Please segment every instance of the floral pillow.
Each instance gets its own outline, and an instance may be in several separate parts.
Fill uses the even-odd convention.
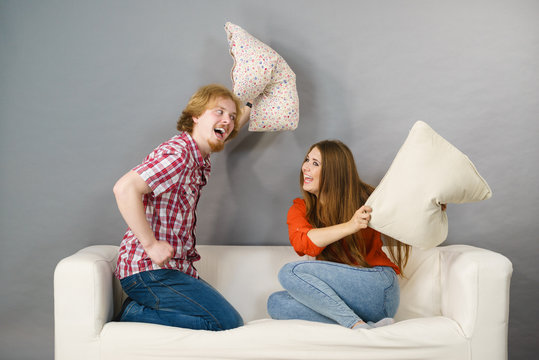
[[[231,54],[234,60],[234,64],[231,73],[233,84],[233,92],[244,102],[252,102],[252,107],[249,125],[249,131],[272,131],[293,130],[297,127],[299,120],[299,101],[296,86],[296,75],[280,55],[270,47],[251,35],[239,26],[228,22],[225,25]]]
[[[435,247],[446,239],[448,232],[448,221],[446,212],[442,210],[441,204],[474,202],[490,198],[493,194],[486,181],[481,177],[468,157],[439,135],[424,122],[418,121],[413,126],[407,138],[384,177],[366,202],[373,209],[369,226],[380,232],[410,245],[425,248]]]

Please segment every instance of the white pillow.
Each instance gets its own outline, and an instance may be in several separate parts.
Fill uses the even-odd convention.
[[[299,102],[296,84],[296,76],[284,59],[273,49],[253,36],[237,25],[227,22],[225,26],[231,55],[235,61],[231,73],[234,93],[244,102],[252,101],[252,108],[249,123],[249,131],[274,131],[293,130],[298,126],[299,118]]]
[[[484,200],[492,196],[491,190],[485,180],[481,177],[468,157],[439,135],[424,122],[418,121],[414,125],[386,174],[366,202],[373,209],[369,226],[374,229],[407,244],[423,248],[429,248],[437,246],[447,238],[448,230],[447,213],[441,209],[441,204],[470,202]]]

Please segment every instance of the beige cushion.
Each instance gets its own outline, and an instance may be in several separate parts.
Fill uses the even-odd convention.
[[[446,239],[448,232],[448,221],[446,212],[441,210],[441,204],[462,203],[484,200],[492,196],[491,190],[485,180],[481,177],[468,157],[439,135],[424,122],[418,121],[413,127],[386,174],[376,189],[366,202],[373,210],[369,226],[385,234],[410,245],[425,248],[437,246]]]
[[[249,124],[249,131],[272,131],[293,130],[297,127],[299,120],[299,103],[296,85],[296,77],[294,73],[282,57],[270,47],[253,36],[237,25],[227,22],[225,26],[231,54],[234,60],[234,64],[231,74],[235,94],[244,102],[253,102]]]

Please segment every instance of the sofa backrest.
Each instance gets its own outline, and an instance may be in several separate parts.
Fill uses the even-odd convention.
[[[413,248],[407,264],[404,270],[404,277],[399,277],[400,292],[400,304],[395,319],[398,321],[414,318],[437,316],[442,315],[441,306],[441,273],[440,248],[437,247],[425,250],[417,248]]]
[[[266,303],[270,294],[276,291],[282,290],[277,277],[278,272],[284,264],[301,259],[294,251],[291,246],[230,246],[208,245],[197,245],[197,249],[202,259],[194,264],[201,277],[217,289],[241,314],[245,322],[269,317],[266,310]]]
[[[276,277],[280,269],[286,263],[303,259],[298,257],[291,246],[238,246],[198,245],[197,248],[202,258],[195,265],[203,279],[213,285],[240,313],[246,322],[257,319],[269,317],[266,310],[266,302],[272,292],[283,290]],[[439,252],[437,248],[426,250],[414,249],[405,269],[405,277],[399,280],[401,291],[401,301],[396,317],[397,321],[418,317],[437,316],[441,314],[440,301],[440,267]]]

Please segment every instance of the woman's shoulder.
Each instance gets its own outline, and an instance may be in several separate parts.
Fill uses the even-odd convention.
[[[292,204],[289,209],[288,214],[289,218],[291,216],[296,216],[298,215],[305,216],[306,212],[306,205],[304,199],[300,198],[295,198]]]
[[[302,198],[295,198],[293,201],[293,207],[294,205],[297,206],[301,206],[305,207],[306,206],[305,204],[305,200]]]
[[[294,199],[289,211],[299,211],[305,213],[306,211],[306,204],[304,199],[302,198],[296,198]]]

